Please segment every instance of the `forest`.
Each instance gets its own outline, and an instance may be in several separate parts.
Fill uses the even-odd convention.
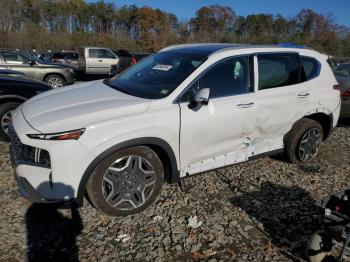
[[[112,3],[102,1],[88,2],[81,0],[0,0],[0,47],[26,50],[35,49],[39,51],[54,50],[73,50],[81,46],[91,45],[108,47],[114,50],[119,49],[128,49],[132,51],[145,51],[152,52],[172,44],[195,42],[218,42],[264,44],[271,44],[289,42],[310,47],[322,52],[338,57],[350,57],[350,28],[336,23],[336,17],[332,14],[321,14],[309,9],[304,9],[291,17],[284,17],[279,14],[271,14],[259,13],[246,16],[239,15],[231,7],[215,5],[205,6],[196,11],[195,16],[186,20],[180,19],[174,14],[146,6],[138,7],[134,5],[126,6],[118,6]]]

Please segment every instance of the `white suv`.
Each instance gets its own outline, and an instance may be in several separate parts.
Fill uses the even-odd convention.
[[[220,44],[192,44],[169,47],[147,58],[111,80],[89,82],[40,94],[23,104],[13,112],[13,127],[10,131],[12,142],[11,156],[21,195],[35,202],[50,202],[71,201],[82,204],[85,195],[98,210],[109,215],[126,215],[141,211],[151,204],[160,192],[163,182],[178,183],[183,178],[199,173],[283,151],[290,162],[309,162],[315,158],[321,142],[329,136],[338,119],[340,108],[340,94],[337,82],[327,62],[327,56],[309,49],[287,48],[276,46],[263,46]]]

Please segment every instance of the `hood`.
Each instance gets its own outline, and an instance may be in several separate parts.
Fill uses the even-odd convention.
[[[51,133],[67,131],[82,128],[93,123],[139,113],[145,112],[148,108],[150,100],[131,96],[117,91],[103,83],[103,80],[90,82],[69,86],[55,90],[49,91],[36,96],[26,102],[22,106],[22,111],[25,118],[31,126],[40,132],[45,133]]]

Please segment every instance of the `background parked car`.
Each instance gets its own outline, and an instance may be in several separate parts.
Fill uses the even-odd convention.
[[[111,69],[109,73],[109,77],[112,77],[122,72],[129,67],[134,64],[135,64],[144,58],[150,55],[149,53],[132,53],[126,50],[120,50],[116,51],[117,56],[118,54],[119,60],[118,64],[114,65],[111,66]]]
[[[9,141],[7,134],[9,126],[11,122],[11,112],[26,100],[38,94],[51,89],[49,85],[45,83],[23,77],[16,77],[8,75],[0,75],[0,133],[0,140],[5,141]]]
[[[53,53],[50,61],[51,63],[55,63],[66,64],[71,65],[74,70],[78,70],[78,52],[70,51],[64,51],[60,52],[57,52]]]
[[[343,118],[350,118],[350,63],[345,63],[347,64],[342,64],[337,66],[335,69],[335,75],[340,86],[341,92],[341,102],[342,102],[341,106],[341,110],[340,117]]]
[[[51,61],[52,55],[53,57],[54,52],[50,52],[46,53],[43,53],[38,56],[39,59],[46,63],[50,63]]]
[[[21,52],[3,49],[0,49],[0,69],[12,69],[24,73],[26,77],[36,80],[42,81],[47,83],[54,88],[58,88],[74,82],[75,78],[75,74],[72,68],[62,65],[45,63],[38,58]]]
[[[117,55],[110,50],[106,48],[98,47],[84,47],[79,49],[78,62],[78,68],[80,72],[84,72],[85,74],[96,75],[108,75],[110,71],[112,65],[118,64],[119,59]]]

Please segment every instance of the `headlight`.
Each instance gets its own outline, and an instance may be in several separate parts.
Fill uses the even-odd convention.
[[[85,129],[85,128],[82,129],[69,131],[57,133],[43,134],[27,134],[28,137],[32,139],[49,140],[75,140],[79,139],[82,134],[84,133]]]

